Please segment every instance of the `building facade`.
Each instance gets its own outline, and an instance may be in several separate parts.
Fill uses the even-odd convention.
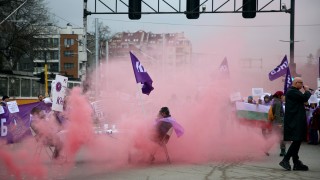
[[[38,37],[43,45],[41,48],[36,49],[36,54],[33,60],[34,66],[34,75],[38,74],[44,71],[44,65],[47,64],[48,70],[49,78],[54,77],[54,74],[59,74],[70,78],[81,79],[85,76],[86,72],[86,64],[87,60],[86,55],[83,44],[83,28],[73,28],[69,23],[65,28],[57,27],[48,27],[47,32],[42,35]],[[24,63],[24,67],[29,68],[29,65],[25,64]]]
[[[129,55],[129,51],[133,51],[136,53],[141,53],[145,56],[154,61],[161,61],[168,64],[177,65],[188,63],[191,61],[192,47],[191,43],[184,35],[184,33],[171,33],[157,34],[150,32],[138,31],[133,33],[129,32],[124,32],[118,33],[108,40],[108,56],[110,60],[117,59],[127,59]]]

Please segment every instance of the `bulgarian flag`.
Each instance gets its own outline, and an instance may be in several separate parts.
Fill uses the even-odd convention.
[[[237,117],[240,118],[248,120],[254,120],[263,121],[267,121],[268,113],[270,106],[261,105],[253,104],[242,102],[236,102],[236,109]]]

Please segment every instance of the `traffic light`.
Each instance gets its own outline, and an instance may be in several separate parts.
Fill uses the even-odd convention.
[[[256,14],[256,12],[257,0],[243,0],[243,4],[242,17],[245,18],[255,18]]]
[[[38,83],[45,84],[45,76],[44,72],[42,72],[37,75],[37,76],[41,78],[37,81],[40,82]]]
[[[129,14],[128,13],[129,19],[134,20],[139,20],[141,17],[141,0],[129,0],[128,8]]]
[[[199,15],[200,0],[187,0],[187,7],[186,9],[188,13],[186,15],[187,18],[190,19],[198,19],[200,14]]]

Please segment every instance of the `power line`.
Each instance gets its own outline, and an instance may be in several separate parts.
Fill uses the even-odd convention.
[[[63,20],[67,22],[80,28],[82,28],[82,26],[80,26],[70,21],[55,14],[56,13],[48,12],[57,17],[58,17],[58,18]]]

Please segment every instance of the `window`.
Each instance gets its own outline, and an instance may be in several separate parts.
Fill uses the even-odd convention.
[[[20,79],[16,78],[9,78],[9,97],[12,96],[20,96]]]
[[[7,91],[8,79],[4,77],[0,77],[0,94],[2,95],[6,95],[7,93]]]
[[[73,51],[64,51],[64,56],[67,57],[73,57],[74,54]]]
[[[32,90],[31,94],[32,92],[32,97],[37,97],[40,92],[40,83],[39,83],[35,80],[33,78],[31,85],[32,83]]]
[[[23,63],[23,65],[22,69],[26,71],[29,70],[33,69],[32,68],[31,63]]]
[[[58,38],[53,38],[53,47],[58,47],[59,45],[59,43],[58,40],[59,42]]]
[[[56,59],[55,60],[59,59],[59,52],[57,51],[52,51],[51,54],[52,59]]]
[[[74,45],[74,39],[70,39],[66,38],[68,39],[64,39],[64,46],[66,47],[70,46],[69,47],[73,45]]]
[[[54,63],[50,64],[50,71],[54,72],[58,72],[59,70],[59,68],[58,63]]]
[[[73,69],[74,67],[74,63],[64,63],[64,69]]]
[[[31,95],[30,89],[31,85],[31,80],[29,79],[21,79],[21,96],[24,97],[30,97]]]

